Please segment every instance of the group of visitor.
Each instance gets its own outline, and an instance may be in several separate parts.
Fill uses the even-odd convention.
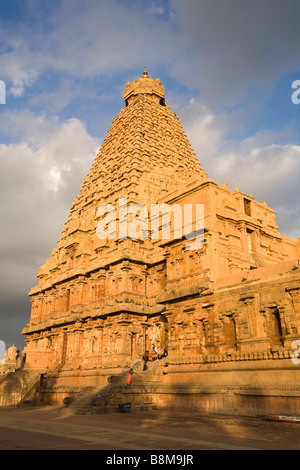
[[[160,355],[158,352],[157,346],[153,345],[152,351],[150,353],[147,349],[142,357],[144,362],[143,371],[147,370],[148,368],[147,363],[150,362],[167,357],[168,353],[166,347]],[[129,373],[127,379],[127,385],[131,385],[132,377],[134,373],[132,368],[130,368]]]
[[[143,355],[143,357],[144,365],[143,370],[147,370],[148,366],[147,367],[147,362],[151,362],[156,360],[161,359],[167,356],[169,354],[168,353],[165,347],[163,351],[160,355],[158,352],[157,346],[155,345],[154,344],[152,350],[150,353],[147,349]]]

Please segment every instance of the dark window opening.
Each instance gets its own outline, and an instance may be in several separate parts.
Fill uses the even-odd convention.
[[[275,336],[279,336],[282,337],[282,332],[280,316],[278,309],[277,308],[273,314],[273,331]]]
[[[247,199],[244,199],[244,211],[246,215],[251,216],[251,201]]]

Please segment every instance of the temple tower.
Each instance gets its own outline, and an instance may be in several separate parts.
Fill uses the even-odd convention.
[[[130,220],[130,207],[139,204],[150,210],[150,204],[164,201],[166,197],[185,189],[190,185],[206,181],[207,177],[193,151],[177,117],[166,104],[164,89],[159,79],[150,79],[145,69],[143,76],[132,83],[128,82],[123,93],[125,105],[114,120],[77,197],[73,201],[69,216],[56,247],[47,261],[38,271],[39,284],[30,291],[32,310],[30,322],[23,332],[27,337],[28,345],[26,349],[28,367],[69,362],[73,364],[87,362],[90,355],[95,363],[95,350],[101,367],[105,357],[120,364],[120,357],[132,358],[140,356],[147,345],[148,318],[159,314],[164,307],[156,304],[155,299],[165,283],[165,248],[149,238],[137,239],[121,237],[121,210],[128,210]],[[117,223],[108,227],[107,237],[100,237],[97,230],[105,211],[99,212],[100,207],[114,208]],[[110,320],[110,328],[102,326]],[[88,330],[82,325],[93,324]],[[134,314],[134,320],[127,319]]]
[[[142,77],[126,85],[123,96],[124,106],[114,120],[78,195],[74,200],[60,238],[46,263],[38,271],[39,282],[30,292],[32,307],[31,317],[23,332],[26,337],[26,368],[56,370],[56,381],[51,392],[54,397],[58,386],[64,394],[67,387],[97,385],[110,375],[119,374],[140,359],[145,350],[157,345],[160,350],[168,349],[169,370],[158,383],[173,384],[187,382],[196,384],[209,383],[218,403],[220,384],[232,384],[232,393],[251,386],[251,376],[263,387],[267,383],[276,388],[279,380],[284,391],[292,377],[291,367],[292,347],[300,338],[300,242],[279,233],[274,210],[238,189],[232,190],[208,177],[199,162],[177,117],[166,104],[165,91],[159,79],[151,79],[145,69]],[[175,237],[175,220],[169,220],[172,237],[154,237],[150,222],[153,205],[180,209],[200,205],[204,207],[202,242],[191,249],[185,237]],[[158,224],[160,234],[166,225],[160,214]]]

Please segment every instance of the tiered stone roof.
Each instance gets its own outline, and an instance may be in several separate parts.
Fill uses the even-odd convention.
[[[31,294],[63,280],[64,276],[81,274],[99,266],[99,250],[103,249],[103,244],[96,235],[97,216],[96,211],[99,205],[105,203],[115,204],[119,196],[127,196],[129,202],[136,202],[146,204],[155,203],[163,197],[181,189],[183,190],[192,182],[202,183],[207,178],[175,113],[165,104],[164,91],[159,79],[152,80],[145,71],[143,76],[132,83],[128,82],[123,95],[126,105],[115,118],[87,176],[78,195],[74,200],[61,237],[46,264],[40,268],[38,275],[40,282],[38,286],[32,290]]]

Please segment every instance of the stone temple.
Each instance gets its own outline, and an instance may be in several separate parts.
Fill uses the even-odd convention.
[[[297,351],[300,347],[300,243],[279,233],[274,210],[237,189],[233,191],[209,178],[202,168],[176,115],[166,103],[164,89],[159,79],[150,79],[145,69],[142,77],[126,85],[123,96],[125,104],[114,120],[78,195],[74,200],[60,238],[46,263],[38,271],[38,283],[29,293],[32,305],[30,321],[23,329],[26,340],[21,369],[13,373],[38,377],[44,380],[27,380],[27,392],[35,382],[35,399],[43,403],[62,403],[67,398],[101,395],[104,389],[105,399],[99,409],[128,402],[137,407],[165,407],[180,406],[210,410],[282,412],[300,412],[300,367]],[[120,237],[124,232],[122,212],[138,204],[150,212],[153,204],[181,207],[200,205],[204,208],[204,230],[202,243],[194,249],[187,249],[186,237]],[[98,237],[97,228],[103,219],[97,208],[104,206],[115,209],[115,223],[108,225],[107,237]],[[165,348],[169,354],[163,359],[149,362],[147,371],[141,368],[143,352],[151,350],[155,344],[160,354]],[[130,386],[126,385],[126,375],[132,366],[135,372]],[[130,220],[140,223],[140,229],[147,232],[140,214]],[[24,384],[15,396],[24,398]],[[174,219],[168,224],[174,236]],[[120,198],[126,201],[126,207],[119,206]],[[159,227],[164,227],[160,218]]]

